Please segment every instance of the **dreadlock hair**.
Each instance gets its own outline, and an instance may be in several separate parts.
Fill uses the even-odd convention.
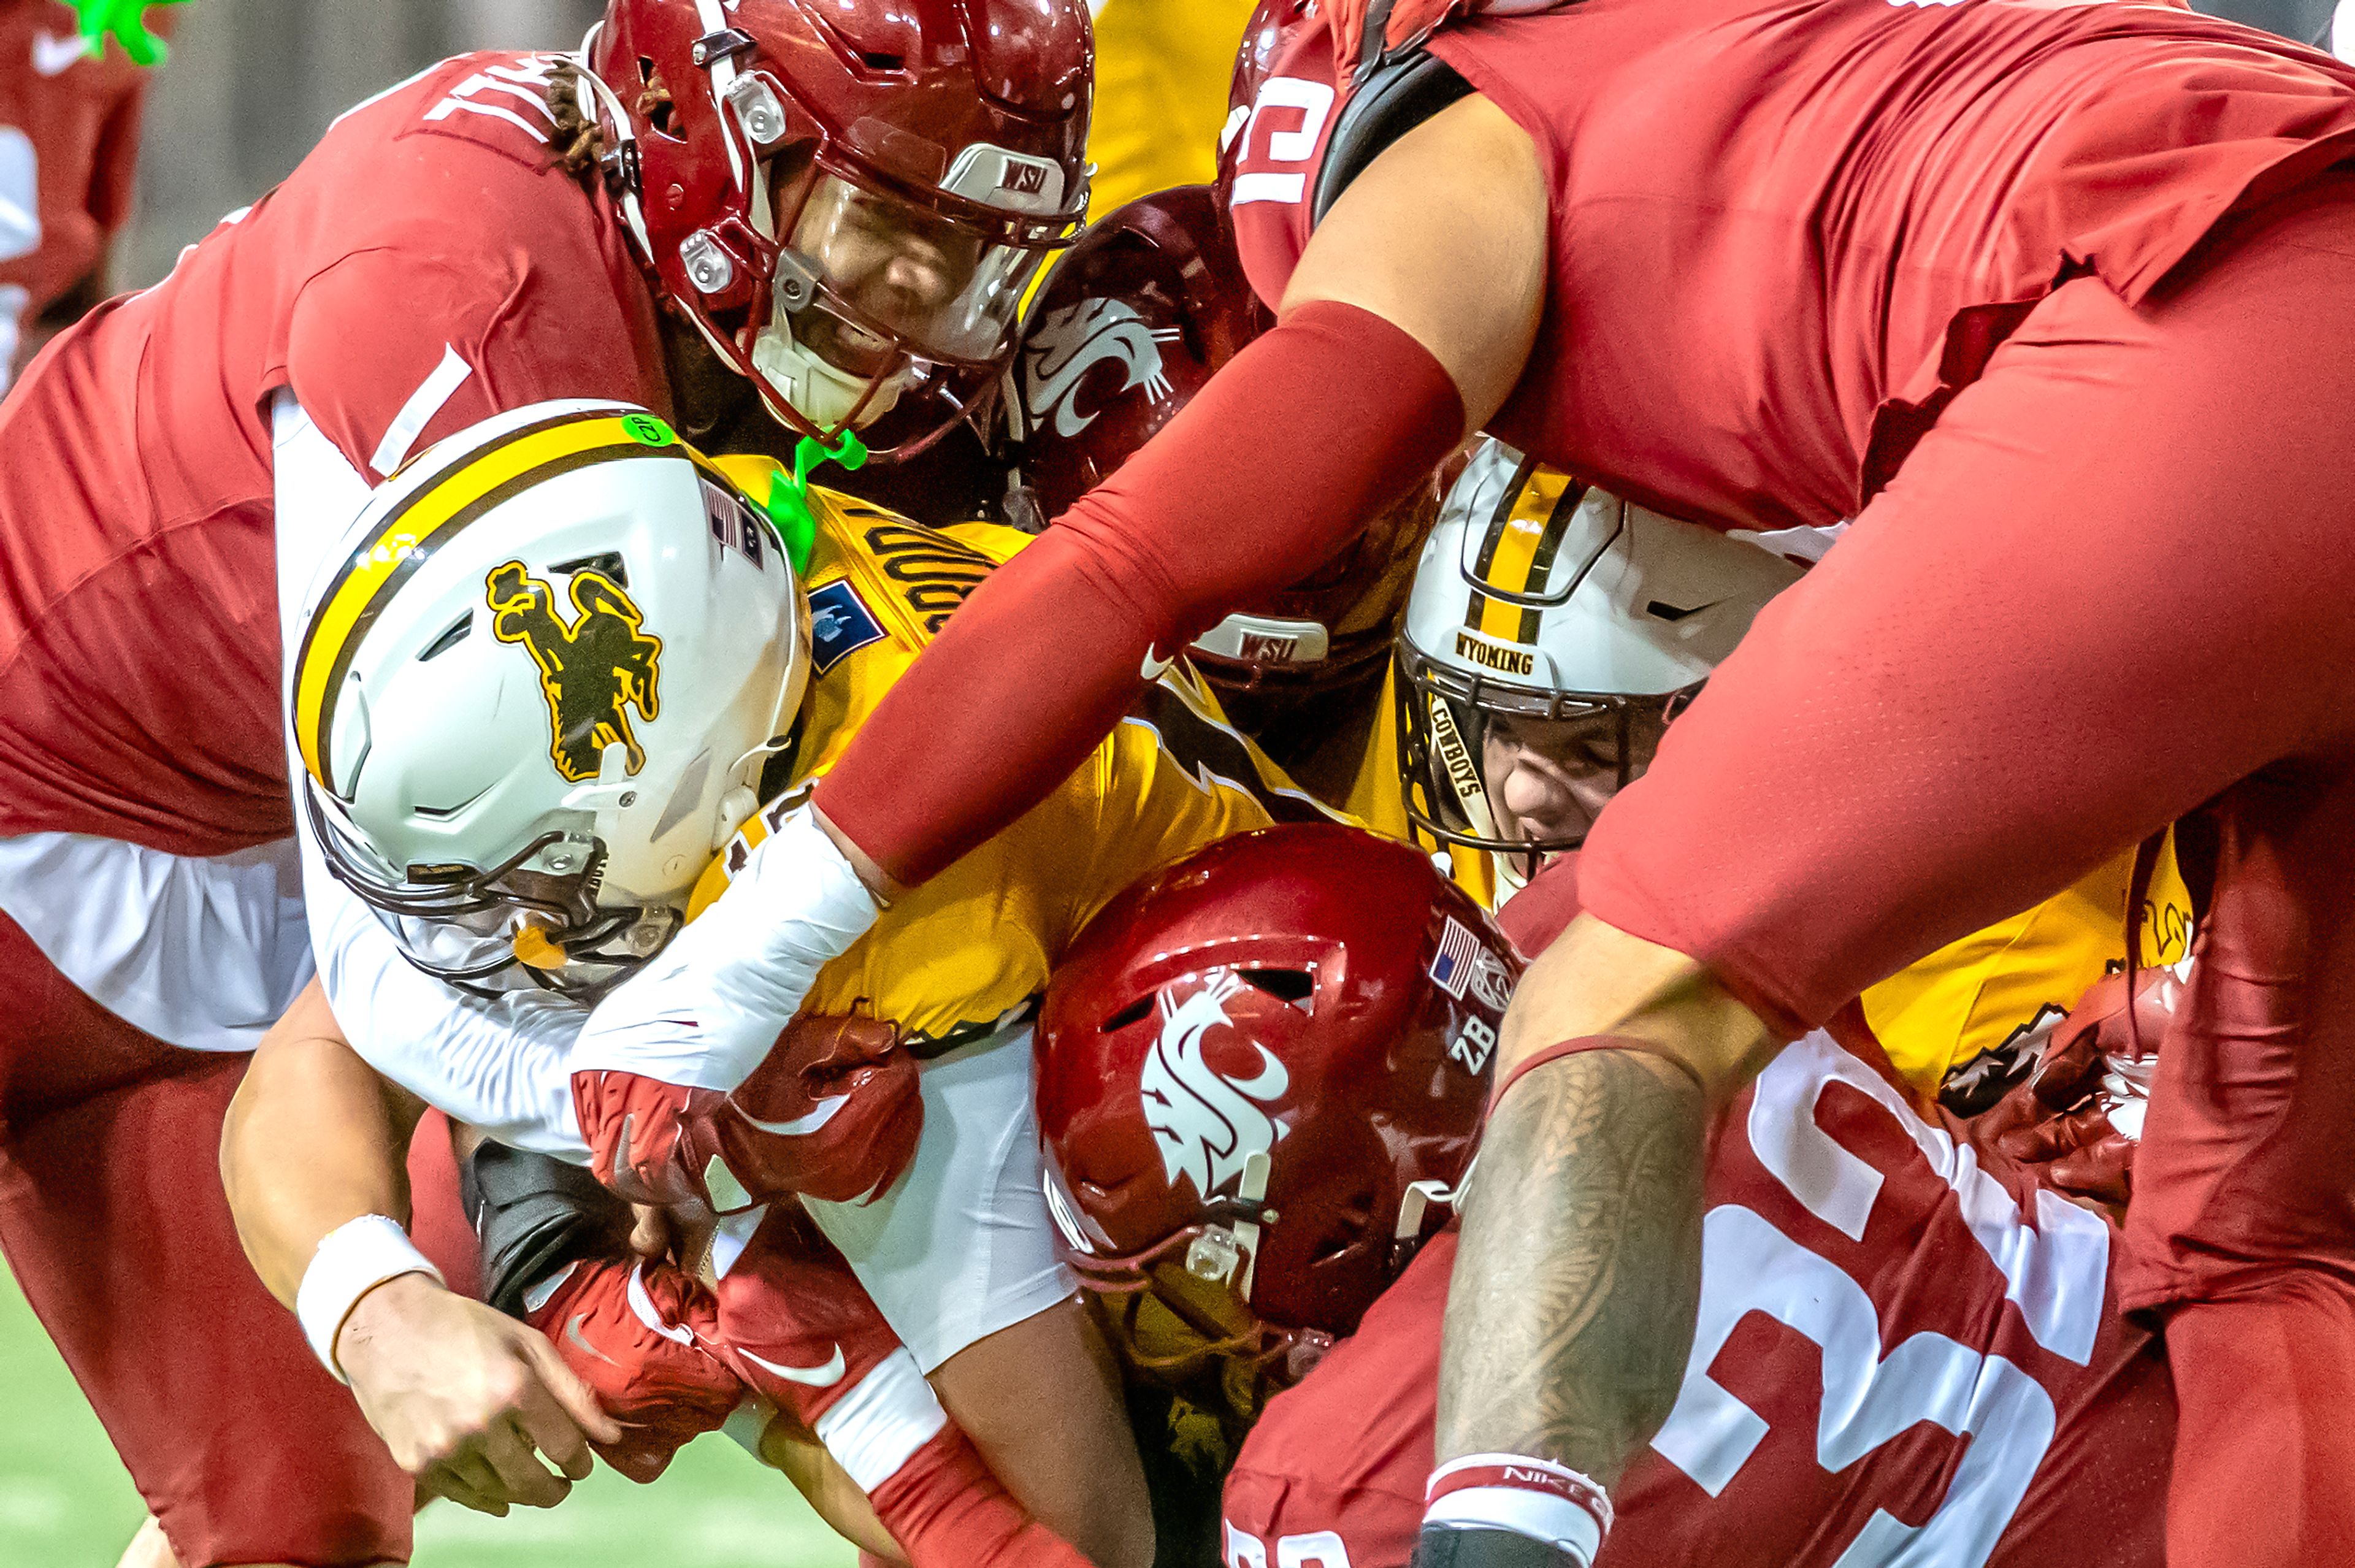
[[[595,119],[581,109],[581,78],[585,68],[577,60],[567,59],[549,73],[545,100],[553,122],[553,163],[578,178],[593,181],[601,177],[600,161],[608,150],[605,133]],[[671,94],[657,75],[644,83],[635,112],[659,123],[663,110],[672,103]]]
[[[581,107],[582,67],[575,60],[565,60],[550,73],[545,91],[547,106],[553,121],[553,164],[578,178],[593,179],[598,176],[598,160],[604,151],[604,131]]]

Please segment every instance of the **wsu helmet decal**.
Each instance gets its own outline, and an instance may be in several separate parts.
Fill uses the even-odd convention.
[[[1234,1028],[1224,1003],[1243,982],[1231,971],[1221,973],[1174,1008],[1166,992],[1157,1003],[1163,1026],[1143,1065],[1139,1083],[1145,1118],[1154,1135],[1170,1183],[1188,1178],[1205,1199],[1241,1174],[1251,1156],[1267,1154],[1285,1132],[1262,1107],[1280,1098],[1289,1086],[1289,1074],[1282,1062],[1255,1040],[1250,1043],[1261,1064],[1251,1079],[1229,1078],[1208,1060],[1205,1040],[1212,1029]]]
[[[1034,426],[1046,427],[1051,415],[1054,432],[1064,439],[1077,436],[1097,419],[1103,403],[1143,387],[1153,399],[1168,396],[1171,390],[1158,343],[1178,341],[1178,327],[1154,327],[1128,302],[1098,295],[1045,313],[1028,331],[1023,348],[1024,401]],[[1116,364],[1124,373],[1120,386],[1100,388],[1095,407],[1082,414],[1076,394],[1080,384],[1097,365]]]

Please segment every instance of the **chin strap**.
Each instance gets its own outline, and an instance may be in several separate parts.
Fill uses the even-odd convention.
[[[585,34],[577,57],[576,104],[585,120],[602,129],[609,147],[599,162],[606,188],[621,211],[627,230],[647,265],[655,265],[655,256],[640,204],[636,141],[624,106],[613,90],[597,76],[588,64],[604,24],[601,20]]]

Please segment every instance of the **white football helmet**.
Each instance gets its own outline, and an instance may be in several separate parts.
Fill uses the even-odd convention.
[[[783,542],[764,512],[653,413],[625,404],[564,400],[505,413],[434,445],[378,490],[312,591],[293,678],[293,728],[310,817],[331,870],[378,912],[419,967],[468,989],[508,988],[524,981],[589,998],[661,949],[711,856],[755,809],[763,764],[787,741],[810,669],[808,613]]]
[[[1478,448],[1451,491],[1423,550],[1396,648],[1401,767],[1408,815],[1416,827],[1444,841],[1502,853],[1569,849],[1583,839],[1508,837],[1488,797],[1481,763],[1490,721],[1518,719],[1568,726],[1561,739],[1622,786],[1647,765],[1660,730],[1743,635],[1759,608],[1803,572],[1799,565],[1752,544],[1629,504],[1490,440]]]

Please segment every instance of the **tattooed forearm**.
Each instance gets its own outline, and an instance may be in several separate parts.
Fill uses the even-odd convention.
[[[1438,1431],[1439,1456],[1501,1451],[1552,1459],[1611,1485],[1673,1407],[1691,1343],[1699,1291],[1704,1100],[1691,1082],[1634,1053],[1599,1050],[1536,1069],[1500,1103],[1483,1139],[1446,1310]]]

